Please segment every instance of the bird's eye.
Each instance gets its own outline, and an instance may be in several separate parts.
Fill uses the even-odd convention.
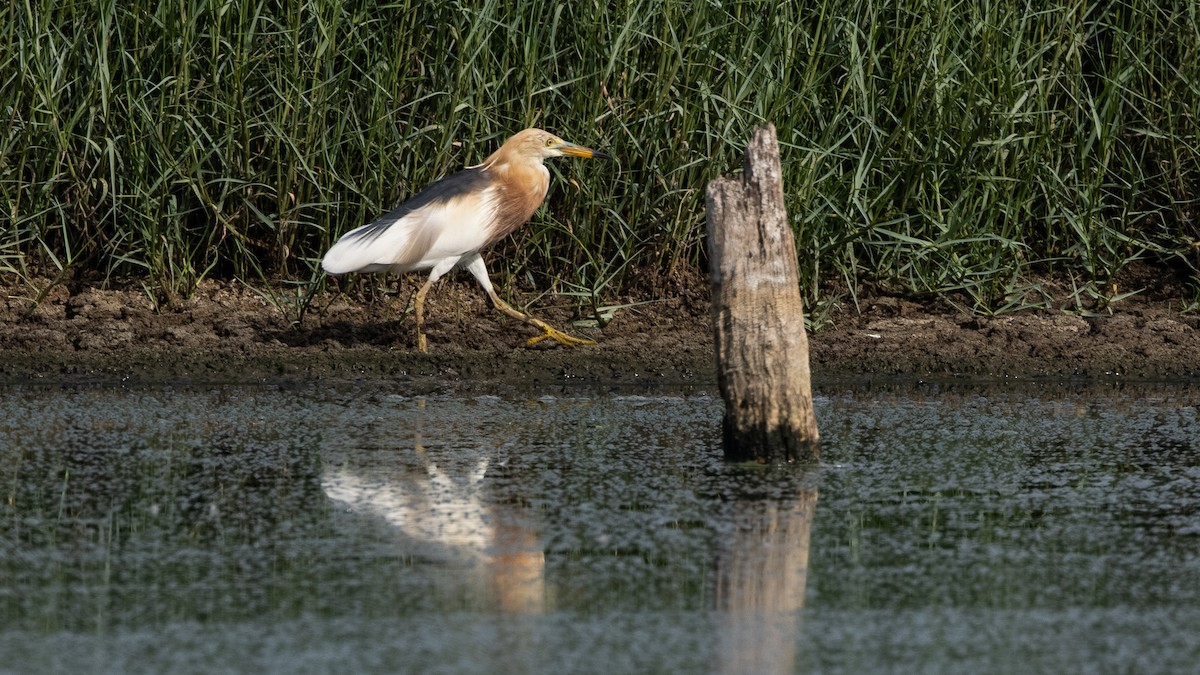
[[[547,138],[545,142],[546,147],[552,147],[554,144],[554,139],[550,138]]]

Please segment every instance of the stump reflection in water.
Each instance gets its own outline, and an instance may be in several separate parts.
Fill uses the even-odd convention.
[[[735,530],[718,552],[715,597],[716,608],[721,614],[717,671],[724,673],[793,673],[807,580],[810,534],[819,491],[814,487],[803,490],[792,499],[765,499],[734,502],[732,516]]]

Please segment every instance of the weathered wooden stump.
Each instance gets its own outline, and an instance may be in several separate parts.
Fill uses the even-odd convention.
[[[712,309],[719,390],[724,400],[723,436],[726,459],[734,461],[782,462],[815,462],[818,457],[818,432],[813,411],[807,338],[805,332],[794,241],[784,204],[780,158],[774,125],[757,128],[747,149],[742,177],[725,177],[709,182],[706,193],[707,231],[712,290]]]

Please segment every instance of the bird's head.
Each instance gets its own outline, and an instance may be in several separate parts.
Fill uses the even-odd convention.
[[[568,142],[555,135],[540,129],[532,128],[521,131],[506,142],[502,150],[509,150],[513,153],[523,158],[540,160],[567,155],[587,158],[610,159],[611,157],[606,153]]]

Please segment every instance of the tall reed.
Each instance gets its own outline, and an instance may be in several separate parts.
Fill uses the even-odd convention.
[[[498,280],[598,299],[627,291],[642,272],[703,268],[703,189],[709,178],[735,170],[753,126],[774,121],[783,145],[784,173],[806,294],[813,299],[821,282],[839,278],[850,290],[867,280],[910,294],[962,293],[972,310],[992,312],[1019,306],[1032,272],[1059,271],[1098,295],[1127,263],[1142,258],[1195,276],[1200,262],[1200,7],[1194,0],[1082,2],[1075,1],[815,0],[776,3],[657,0],[575,3],[524,0],[360,2],[203,0],[70,2],[31,0],[0,5],[0,274],[139,278],[167,298],[189,294],[203,277],[319,279],[319,255],[339,234],[372,218],[443,174],[479,160],[517,129],[536,124],[618,156],[616,164],[558,162],[549,206],[491,255]]]

